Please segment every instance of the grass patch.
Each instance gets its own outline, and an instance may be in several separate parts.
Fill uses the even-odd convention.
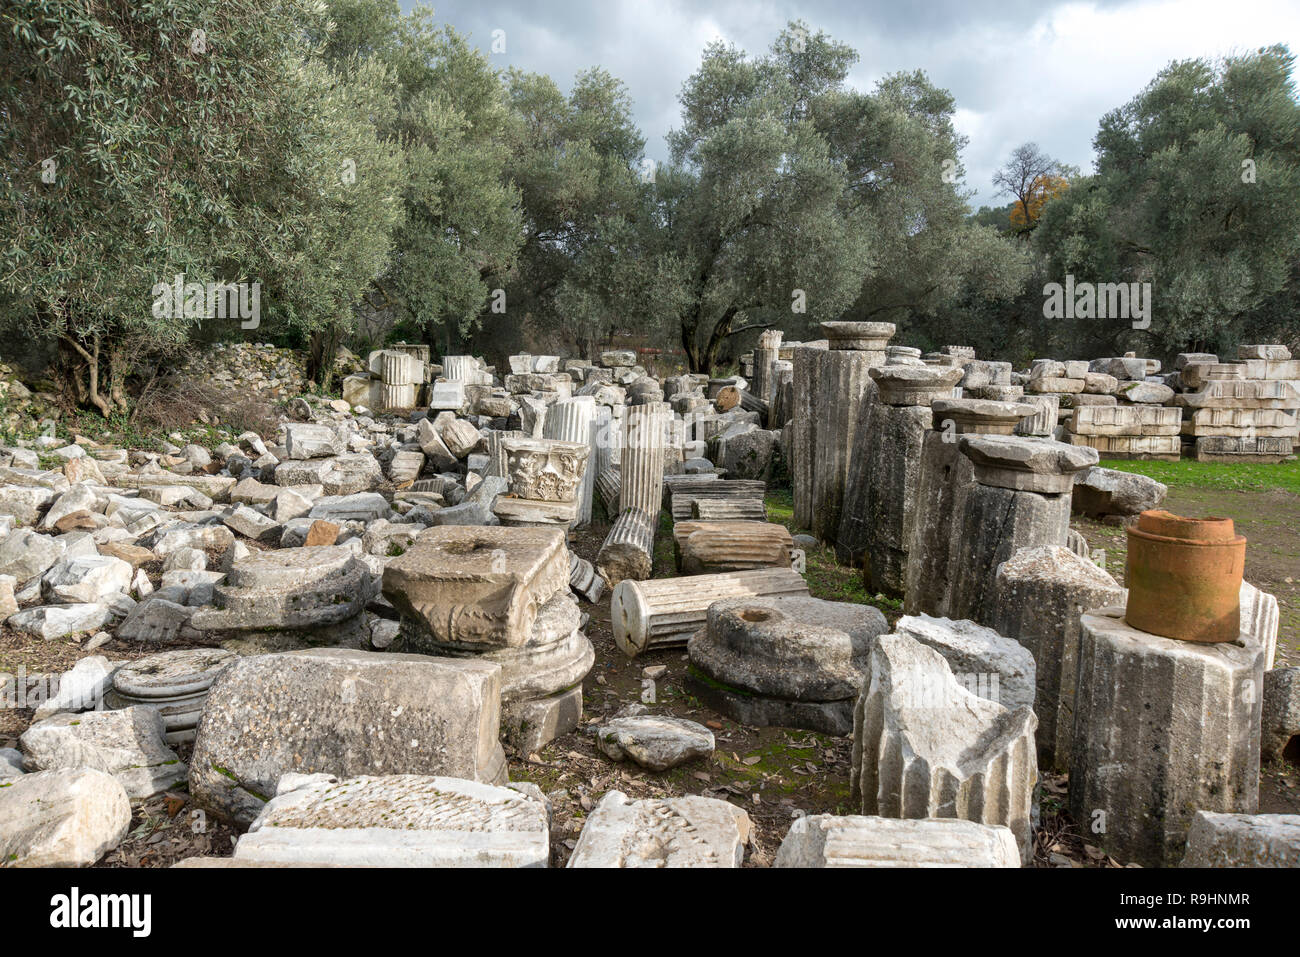
[[[807,565],[805,575],[811,596],[821,599],[875,605],[887,614],[901,612],[901,602],[878,594],[873,595],[866,589],[861,570],[838,564],[833,548],[820,545],[805,549]],[[788,489],[775,489],[768,492],[765,501],[769,521],[785,525],[793,534],[807,534],[807,530],[798,527],[794,521],[792,491]]]
[[[1177,462],[1130,460],[1102,460],[1099,464],[1103,467],[1147,476],[1172,488],[1194,488],[1237,491],[1264,491],[1277,489],[1300,495],[1300,460],[1273,464],[1200,462],[1190,459],[1184,459]]]

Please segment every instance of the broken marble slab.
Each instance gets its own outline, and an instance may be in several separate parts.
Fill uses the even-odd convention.
[[[711,755],[715,747],[714,735],[708,728],[694,721],[670,716],[639,715],[611,719],[596,729],[596,743],[601,751],[616,762],[628,759],[651,771],[664,771],[693,760]]]
[[[742,865],[745,846],[749,843],[752,825],[745,811],[726,801],[695,796],[660,799],[632,800],[617,790],[607,792],[586,820],[567,866],[571,868],[690,867],[738,868]]]
[[[348,777],[378,774],[446,775],[495,783],[505,782],[505,756],[499,742],[500,666],[486,661],[322,648],[240,658],[223,671],[211,686],[191,757],[190,790],[198,804],[219,815],[248,825],[258,815],[285,773],[324,773]]]
[[[110,774],[93,768],[77,767],[27,774],[5,780],[5,786],[0,788],[0,860],[13,867],[78,867],[94,863],[119,844],[127,835],[131,819],[130,801],[122,784]]]
[[[235,860],[263,864],[313,864],[359,867],[547,867],[549,860],[548,807],[538,790],[494,785],[450,777],[401,774],[339,778],[323,774],[303,775],[285,775],[276,796],[266,804],[235,847]]]
[[[966,820],[948,818],[898,819],[874,816],[821,814],[801,817],[791,826],[778,851],[773,866],[779,868],[871,868],[926,867],[1017,868],[1022,863],[1013,832],[1003,826],[989,826]]]
[[[98,769],[115,776],[131,799],[146,798],[165,790],[186,778],[188,769],[164,740],[165,731],[162,716],[152,707],[138,706],[120,710],[94,711],[81,714],[58,714],[31,725],[20,738],[20,746],[25,755],[24,767],[29,772],[86,767]]]

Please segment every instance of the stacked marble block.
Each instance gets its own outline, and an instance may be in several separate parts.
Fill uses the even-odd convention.
[[[496,497],[492,510],[502,525],[517,526],[553,525],[568,530],[578,518],[586,464],[591,452],[589,441],[521,438],[501,438],[500,445],[505,461],[507,492]]]
[[[1183,410],[1182,435],[1193,442],[1191,453],[1200,461],[1247,462],[1279,462],[1289,456],[1300,441],[1300,360],[1293,360],[1287,347],[1279,345],[1240,345],[1237,362],[1218,362],[1214,355],[1180,356],[1179,383],[1185,391],[1174,399]]]
[[[1177,459],[1180,452],[1179,434],[1180,410],[1167,406],[1174,394],[1158,376],[1160,362],[1129,355],[1086,361],[1037,360],[1032,367],[1025,387],[1027,396],[1054,397],[1063,413],[1064,432],[1060,437],[1071,444],[1095,448],[1105,457],[1123,459]]]
[[[463,657],[492,662],[501,666],[501,725],[503,737],[524,754],[532,753],[549,741],[577,727],[582,711],[582,681],[594,663],[594,649],[581,629],[580,607],[570,591],[570,555],[561,529],[447,526],[425,529],[406,552],[388,562],[383,575],[383,593],[401,615],[400,651],[447,657]]]
[[[938,397],[948,397],[964,372],[958,367],[904,363],[892,357],[882,366],[871,367],[868,372],[877,389],[859,424],[835,547],[840,563],[862,567],[868,591],[900,596],[905,588],[907,555],[913,530],[923,442],[932,421],[931,402]]]
[[[895,331],[894,324],[865,322],[824,322],[820,327],[827,337],[825,348],[810,342],[795,349],[792,395],[793,434],[789,442],[795,521],[822,542],[833,544],[837,539],[858,431],[875,388],[867,370],[885,364],[887,344]]]
[[[418,348],[407,347],[374,351],[368,356],[368,374],[348,376],[343,382],[343,398],[351,404],[367,407],[383,412],[413,409],[417,405],[424,385],[428,378],[427,350],[422,354]]]

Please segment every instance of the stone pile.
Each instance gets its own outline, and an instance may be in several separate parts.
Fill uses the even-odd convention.
[[[1198,461],[1249,462],[1279,462],[1291,455],[1300,441],[1300,360],[1292,359],[1288,348],[1278,345],[1241,345],[1237,362],[1218,362],[1216,356],[1199,356],[1181,366],[1178,379],[1184,391],[1175,398],[1184,415],[1182,435],[1192,443],[1191,452]]]

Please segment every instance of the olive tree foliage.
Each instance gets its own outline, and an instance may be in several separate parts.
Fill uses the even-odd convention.
[[[550,77],[513,69],[504,79],[511,117],[506,129],[507,158],[504,174],[519,190],[522,198],[522,245],[515,268],[500,271],[494,280],[504,293],[504,311],[490,315],[488,329],[506,340],[524,325],[585,355],[619,329],[648,330],[653,318],[651,306],[655,269],[642,255],[649,205],[649,167],[643,164],[645,142],[631,117],[631,102],[623,84],[601,68],[578,72],[567,95]]]
[[[1295,302],[1293,284],[1300,264],[1300,108],[1293,81],[1294,57],[1283,45],[1217,61],[1201,59],[1173,62],[1128,104],[1105,115],[1095,140],[1096,171],[1045,206],[1033,243],[1046,259],[1053,282],[1071,273],[1077,282],[1151,282],[1152,319],[1148,330],[1135,330],[1124,320],[1076,320],[1090,325],[1089,337],[1100,347],[1168,355],[1180,351],[1231,351],[1247,329],[1271,327],[1266,316],[1276,314],[1280,304]]]
[[[1026,258],[995,230],[968,222],[967,196],[960,190],[962,141],[952,126],[953,99],[918,72],[886,76],[870,94],[848,88],[845,78],[858,55],[847,46],[792,21],[764,56],[755,59],[717,42],[706,49],[700,69],[688,80],[682,92],[683,126],[671,135],[673,168],[659,178],[659,215],[663,222],[660,256],[666,272],[676,276],[675,310],[683,345],[692,370],[709,370],[729,338],[768,325],[816,336],[816,322],[838,319],[916,322],[970,288],[987,295],[1013,295],[1024,278]]]
[[[404,15],[397,0],[329,0],[330,29],[323,36],[326,58],[338,75],[351,79],[364,64],[381,64],[392,78],[396,110],[374,121],[381,139],[399,150],[402,160],[400,197],[405,217],[395,233],[391,267],[378,277],[368,297],[373,307],[393,309],[400,328],[414,329],[428,342],[445,352],[479,326],[493,288],[487,278],[512,267],[523,239],[519,192],[504,169],[511,150],[508,132],[511,117],[499,73],[452,28],[434,24],[432,8],[421,6]],[[370,172],[358,167],[358,178]]]
[[[395,184],[396,156],[377,141],[367,115],[392,111],[382,75],[361,71],[352,83],[340,83],[315,64],[306,30],[322,26],[315,4],[261,0],[164,0],[144,5],[83,0],[60,4],[16,0],[0,10],[0,146],[6,166],[0,181],[0,289],[5,316],[36,336],[56,337],[68,358],[76,397],[108,415],[127,406],[126,378],[157,349],[178,345],[207,317],[207,301],[160,309],[155,288],[183,275],[185,283],[262,283],[269,312],[304,330],[337,321],[383,264],[400,210],[389,200]],[[377,170],[370,182],[349,183],[339,174],[349,156]]]

